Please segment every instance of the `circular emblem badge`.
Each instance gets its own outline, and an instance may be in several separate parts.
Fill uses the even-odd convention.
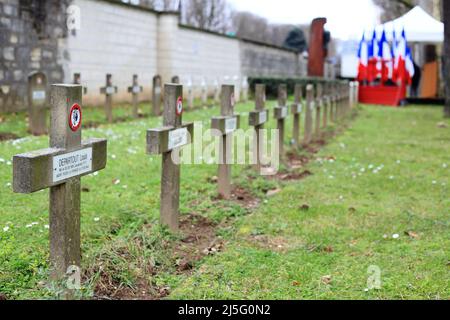
[[[231,106],[234,107],[235,105],[235,97],[234,93],[231,93]]]
[[[179,117],[183,112],[183,100],[181,96],[179,98],[178,96],[176,107],[176,113]]]
[[[81,106],[77,104],[74,104],[70,110],[69,115],[69,125],[72,131],[75,132],[81,127],[82,119],[82,115]]]

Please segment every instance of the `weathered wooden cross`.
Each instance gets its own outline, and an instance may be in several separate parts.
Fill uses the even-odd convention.
[[[81,258],[80,241],[80,177],[104,169],[107,161],[107,141],[103,139],[91,139],[81,142],[82,108],[82,87],[78,85],[52,85],[50,95],[51,111],[50,148],[13,156],[13,192],[28,194],[50,187],[50,252],[51,274],[53,279],[58,280],[64,277],[69,267],[80,267]]]
[[[325,130],[326,129],[328,125],[329,105],[329,86],[327,81],[323,86],[322,106],[323,110],[322,115],[322,126]]]
[[[139,112],[138,108],[139,104],[139,93],[143,92],[143,87],[139,85],[138,80],[138,75],[133,75],[132,84],[132,86],[128,88],[128,92],[133,94],[132,95],[132,101],[133,115],[134,119],[139,117]]]
[[[274,108],[274,117],[277,121],[277,128],[279,132],[279,142],[278,140],[279,146],[280,158],[282,158],[284,153],[284,142],[285,124],[285,120],[288,116],[287,97],[287,85],[281,84],[278,88],[278,106]]]
[[[255,84],[255,111],[251,111],[249,114],[249,126],[255,127],[255,134],[253,150],[256,170],[260,171],[261,167],[261,159],[264,153],[263,149],[264,145],[262,141],[263,137],[263,133],[264,125],[268,120],[269,114],[269,110],[265,109],[266,95],[266,88],[264,84]]]
[[[294,103],[291,107],[291,112],[293,115],[293,139],[294,143],[297,148],[300,146],[300,122],[301,114],[303,110],[302,95],[302,88],[301,84],[297,84],[295,85],[294,94]]]
[[[312,84],[308,84],[306,88],[306,100],[307,100],[305,116],[305,129],[304,144],[306,145],[310,144],[312,140],[313,128],[313,113],[316,107],[315,108],[314,93],[314,88]]]
[[[106,78],[106,86],[102,88],[101,88],[100,92],[106,95],[105,106],[105,112],[106,118],[109,123],[113,123],[113,95],[117,93],[118,92],[118,88],[112,84],[112,75],[107,73]]]
[[[316,140],[320,139],[321,135],[321,115],[323,100],[322,93],[323,95],[323,88],[321,83],[317,83],[316,98],[316,106],[315,127],[315,138]]]
[[[28,104],[29,126],[29,130],[31,134],[37,136],[42,135],[47,133],[46,116],[46,111],[48,102],[47,93],[47,78],[45,74],[41,72],[34,72],[29,75],[28,80]]]
[[[162,81],[161,76],[157,75],[153,77],[152,96],[152,101],[153,109],[152,111],[154,116],[160,116],[161,112],[161,101]]]
[[[201,85],[201,99],[202,105],[203,107],[207,107],[208,101],[208,89],[205,78],[202,78]]]
[[[219,131],[221,136],[220,138],[219,157],[218,184],[218,194],[224,199],[229,199],[231,196],[231,164],[233,136],[233,132],[240,128],[240,116],[234,114],[235,98],[234,85],[222,85],[221,102],[221,116],[212,118],[212,129]]]
[[[81,80],[81,73],[74,73],[74,77],[73,84],[78,85],[82,85]],[[83,92],[84,96],[88,92],[87,87],[83,87]]]
[[[173,231],[177,231],[179,227],[179,205],[180,183],[180,164],[175,162],[172,157],[173,152],[178,149],[191,143],[193,137],[194,123],[182,124],[183,102],[183,85],[171,84],[164,85],[164,100],[163,127],[158,129],[151,129],[147,131],[147,153],[151,155],[162,155],[161,199],[160,213],[162,224],[169,227]]]

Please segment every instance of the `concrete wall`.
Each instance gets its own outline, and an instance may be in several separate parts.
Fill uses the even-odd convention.
[[[110,72],[113,76],[113,84],[119,87],[119,92],[115,99],[117,101],[129,101],[130,95],[126,90],[132,83],[132,75],[136,73],[139,77],[139,83],[144,86],[144,92],[140,97],[145,100],[149,100],[151,96],[151,85],[153,76],[157,73],[157,43],[158,15],[131,7],[115,5],[103,1],[81,0],[75,0],[73,4],[79,6],[81,10],[81,29],[69,35],[65,42],[63,57],[64,55],[65,82],[72,83],[74,73],[81,73],[82,83],[88,87],[88,92],[84,99],[84,103],[95,104],[101,104],[105,97],[99,94],[100,88],[105,86],[106,74]]]

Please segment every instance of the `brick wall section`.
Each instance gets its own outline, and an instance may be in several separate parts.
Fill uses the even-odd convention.
[[[39,12],[43,15],[36,16],[31,14],[28,5],[31,1],[9,0],[1,0],[0,5],[0,111],[8,111],[24,109],[26,105],[27,78],[29,73],[40,70],[46,74],[50,83],[62,82],[64,76],[63,69],[57,60],[59,39],[64,38],[66,34],[64,13],[67,5],[65,1],[34,1],[34,3],[42,5]]]

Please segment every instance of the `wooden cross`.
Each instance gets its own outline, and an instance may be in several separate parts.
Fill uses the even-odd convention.
[[[112,75],[107,73],[106,78],[106,86],[100,89],[101,94],[105,94],[106,95],[105,106],[105,110],[106,118],[109,123],[112,123],[113,121],[112,104],[113,106],[113,95],[117,93],[118,92],[118,88],[112,84]]]
[[[278,88],[278,106],[274,108],[274,117],[277,121],[277,128],[279,131],[279,142],[278,140],[279,145],[280,159],[283,155],[284,151],[284,138],[285,124],[285,120],[288,115],[288,109],[286,105],[287,101],[287,85],[281,84]]]
[[[307,99],[305,118],[305,131],[304,144],[306,145],[310,144],[312,140],[313,126],[313,113],[316,107],[315,108],[314,93],[314,88],[312,84],[308,84],[306,88],[306,101]]]
[[[255,134],[253,150],[254,154],[255,164],[256,170],[260,171],[261,167],[261,159],[264,153],[263,134],[264,124],[268,121],[269,115],[269,110],[265,109],[266,95],[266,88],[264,84],[255,84],[255,111],[251,111],[249,114],[249,126],[255,127]]]
[[[247,77],[243,77],[242,86],[242,100],[244,103],[248,102],[248,92],[249,86],[248,79]]]
[[[153,77],[152,96],[152,101],[153,109],[152,111],[154,116],[160,116],[161,112],[161,101],[162,81],[161,76],[157,75]]]
[[[321,83],[317,83],[316,98],[316,107],[315,126],[315,139],[320,139],[321,135],[321,118],[322,100],[323,88]]]
[[[208,98],[208,89],[206,84],[206,80],[203,78],[202,77],[201,86],[201,99],[203,107],[205,107],[207,106]]]
[[[138,105],[139,107],[139,93],[143,92],[143,87],[138,85],[138,75],[133,75],[132,86],[128,88],[128,92],[133,94],[132,95],[132,99],[133,115],[134,118],[138,118],[139,116]]]
[[[51,111],[50,148],[13,156],[13,192],[27,194],[50,188],[50,251],[51,277],[56,280],[63,278],[69,267],[75,266],[79,268],[81,260],[80,239],[80,177],[104,169],[107,161],[107,141],[103,139],[91,139],[81,142],[82,106],[82,85],[52,85],[50,95]]]
[[[28,104],[29,126],[29,130],[31,134],[37,136],[42,135],[47,133],[46,116],[46,111],[48,102],[47,93],[47,78],[45,74],[41,72],[34,72],[29,75],[28,80]]]
[[[291,111],[294,117],[293,120],[293,140],[296,147],[300,147],[300,122],[301,114],[303,110],[302,97],[302,88],[301,84],[297,84],[295,85],[294,94],[294,103],[291,107]]]
[[[81,73],[74,73],[74,77],[73,84],[78,85],[82,85],[81,80]],[[83,95],[86,95],[88,91],[87,88],[88,87],[83,87]]]
[[[325,82],[323,86],[322,106],[323,110],[322,115],[322,126],[325,130],[327,128],[328,124],[328,119],[329,103],[329,99],[328,82]]]
[[[187,84],[188,96],[187,101],[188,99],[188,109],[192,110],[194,107],[194,98],[193,85],[192,80],[193,79],[189,78]]]
[[[220,101],[220,88],[219,83],[216,78],[214,81],[213,88],[214,86],[214,103],[219,103]]]
[[[224,199],[229,199],[231,196],[231,164],[233,136],[233,132],[240,128],[240,116],[234,114],[235,98],[235,89],[234,85],[222,85],[221,104],[221,116],[212,118],[212,129],[219,131],[221,135],[220,139],[219,156],[218,185],[218,195]]]
[[[151,129],[147,131],[147,153],[151,155],[162,155],[161,201],[160,212],[162,225],[170,227],[169,229],[176,232],[179,228],[179,205],[180,183],[180,165],[172,160],[172,153],[176,150],[191,143],[193,137],[194,123],[182,124],[183,102],[183,85],[171,84],[164,85],[164,102],[163,127],[158,129]]]

